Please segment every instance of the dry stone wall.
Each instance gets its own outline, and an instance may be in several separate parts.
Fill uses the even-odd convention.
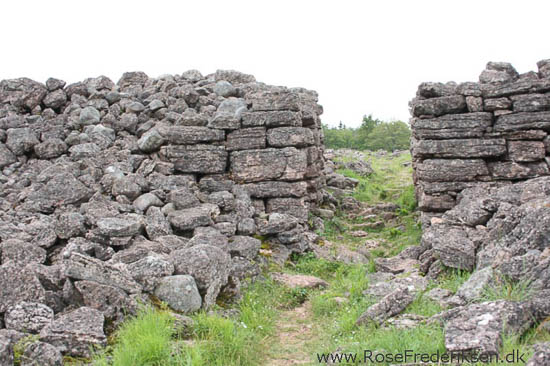
[[[179,312],[187,313],[213,305],[221,292],[225,298],[238,298],[241,280],[258,275],[267,255],[283,261],[293,252],[305,252],[317,236],[308,230],[308,213],[321,199],[324,181],[323,138],[319,116],[322,112],[315,92],[300,88],[276,87],[257,82],[253,76],[234,71],[219,71],[205,77],[197,71],[152,78],[141,72],[126,72],[116,84],[104,75],[68,85],[58,79],[49,79],[43,84],[24,78],[0,81],[0,316],[0,360],[13,360],[13,340],[35,333],[40,338],[39,349],[49,349],[58,360],[62,354],[88,357],[90,346],[106,344],[106,325],[115,326],[136,309],[137,301],[157,297]],[[269,253],[260,254],[261,240],[268,242]]]
[[[509,63],[489,62],[479,77],[479,82],[467,82],[459,84],[451,82],[445,84],[430,82],[420,84],[416,97],[410,102],[412,131],[411,150],[413,159],[414,179],[419,206],[427,219],[456,206],[458,194],[465,188],[487,185],[501,186],[532,178],[549,175],[550,149],[550,60],[538,61],[538,72],[530,72],[520,75]]]

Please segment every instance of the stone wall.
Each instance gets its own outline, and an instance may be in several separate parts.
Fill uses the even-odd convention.
[[[0,360],[13,358],[13,339],[37,333],[42,348],[76,357],[89,356],[89,346],[106,344],[107,325],[116,326],[143,301],[153,295],[179,312],[187,313],[213,305],[221,292],[225,299],[238,298],[241,280],[259,275],[266,256],[283,263],[292,252],[303,252],[317,239],[308,226],[309,209],[321,200],[324,183],[323,138],[319,116],[322,112],[315,92],[302,89],[271,86],[256,82],[253,76],[233,71],[219,71],[205,77],[196,71],[152,79],[142,72],[125,73],[117,84],[103,76],[68,85],[58,79],[49,79],[43,84],[24,78],[0,81],[0,345],[12,345],[0,349]]]
[[[458,194],[465,188],[483,185],[505,185],[549,174],[550,150],[550,60],[544,60],[537,63],[539,71],[520,74],[508,63],[490,61],[479,77],[479,82],[445,83],[428,82],[420,84],[416,96],[411,102],[411,150],[413,158],[414,180],[419,206],[426,219],[450,209],[456,205]]]

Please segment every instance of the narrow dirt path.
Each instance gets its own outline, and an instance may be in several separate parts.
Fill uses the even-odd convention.
[[[313,322],[310,302],[307,301],[298,307],[286,311],[282,313],[276,325],[277,329],[276,337],[278,342],[272,349],[268,360],[265,366],[275,366],[306,365],[311,364],[311,356],[306,350],[306,343],[316,337],[312,326]]]

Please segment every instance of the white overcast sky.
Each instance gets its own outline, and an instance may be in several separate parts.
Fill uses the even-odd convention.
[[[153,77],[165,74],[178,74],[190,69],[197,69],[206,74],[222,69],[233,69],[255,75],[257,80],[276,85],[301,86],[318,91],[324,109],[323,122],[335,126],[340,120],[349,126],[358,126],[364,113],[386,120],[396,119],[409,120],[408,102],[414,95],[418,84],[423,81],[476,81],[487,61],[510,61],[520,73],[536,69],[536,61],[550,57],[550,1],[487,1],[483,0],[425,1],[331,1],[281,0],[271,1],[209,0],[103,1],[43,1],[3,0],[1,5],[0,34],[0,79],[25,76],[43,82],[50,76],[73,82],[104,74],[116,82],[123,72],[141,70]]]

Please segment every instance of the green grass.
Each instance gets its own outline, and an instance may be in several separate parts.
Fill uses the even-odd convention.
[[[481,297],[483,301],[507,300],[514,301],[523,301],[529,298],[531,294],[529,287],[529,282],[525,281],[513,281],[507,278],[496,278],[495,283],[486,287],[483,292]]]
[[[441,275],[438,280],[437,287],[443,288],[448,290],[454,293],[456,293],[460,286],[468,280],[471,275],[471,272],[464,270],[450,268],[446,268],[444,272]]]
[[[381,241],[383,245],[371,252],[375,256],[392,256],[397,254],[407,247],[419,244],[422,233],[418,218],[418,214],[415,210],[417,206],[412,181],[412,167],[402,165],[411,160],[410,153],[404,153],[396,157],[388,155],[380,157],[368,152],[364,153],[370,156],[369,161],[374,169],[373,173],[367,177],[363,177],[351,170],[343,169],[337,171],[348,177],[357,179],[359,183],[352,195],[358,201],[366,203],[370,206],[380,203],[394,203],[399,207],[395,212],[396,218],[390,221],[386,220],[384,228],[361,228],[369,233],[368,239],[373,239]],[[351,248],[356,248],[361,246],[365,239],[352,237],[349,233],[354,230],[354,226],[381,219],[379,217],[375,219],[366,218],[362,215],[355,217],[346,212],[336,211],[334,218],[325,221],[325,230],[321,235],[330,241],[343,243]]]
[[[370,270],[369,265],[348,265],[342,264],[337,267],[326,268],[322,260],[305,257],[298,258],[295,270],[301,273],[308,274],[318,273],[321,268],[325,268],[324,278],[331,283],[329,288],[322,292],[315,292],[310,295],[314,322],[317,326],[316,333],[319,337],[308,344],[308,351],[312,356],[312,365],[316,363],[317,353],[344,352],[356,352],[362,356],[365,349],[376,350],[387,352],[402,352],[407,349],[415,349],[431,352],[444,351],[443,334],[441,328],[436,325],[421,325],[414,329],[401,330],[388,328],[381,328],[373,325],[363,326],[356,326],[356,320],[375,300],[362,294],[368,287],[368,281],[367,274]],[[439,305],[419,295],[404,312],[428,316],[432,315],[440,311]],[[343,298],[348,300],[343,303],[339,303],[335,298]]]
[[[101,354],[95,358],[96,364],[100,366],[112,364],[117,366],[146,365],[160,365],[171,358],[171,340],[173,333],[173,324],[174,320],[169,313],[155,309],[151,307],[142,307],[136,316],[129,321],[123,323],[116,333],[116,344],[104,352],[110,352],[112,357],[112,363],[108,362],[106,353]]]
[[[274,331],[275,322],[280,312],[284,309],[295,306],[306,299],[309,293],[302,289],[288,289],[269,280],[263,280],[250,285],[244,293],[243,297],[238,305],[239,315],[236,319],[227,319],[220,316],[200,312],[192,316],[195,323],[191,333],[192,343],[175,338],[174,321],[170,313],[164,310],[147,307],[142,308],[137,316],[125,322],[115,335],[113,344],[95,355],[94,360],[98,366],[123,366],[138,365],[165,366],[225,365],[246,366],[262,365],[267,351],[265,341]]]

